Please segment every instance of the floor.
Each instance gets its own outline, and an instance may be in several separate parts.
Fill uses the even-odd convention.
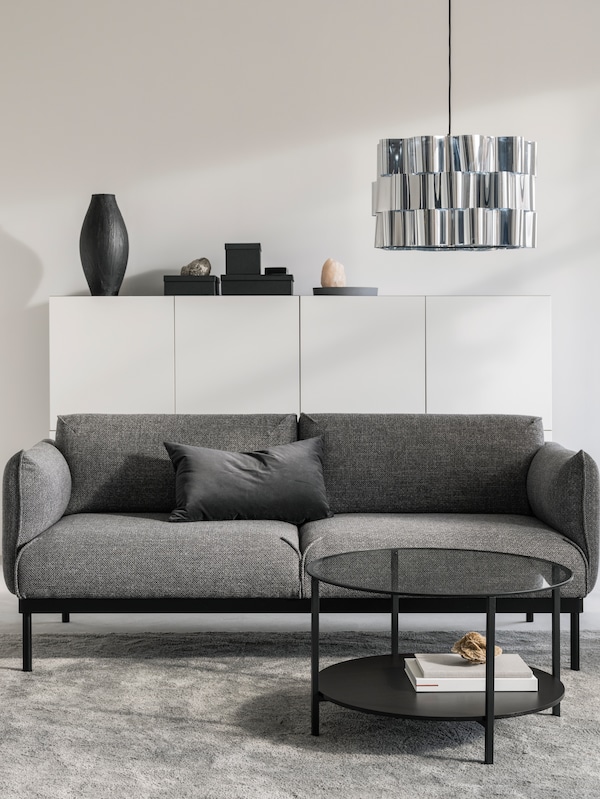
[[[310,614],[232,614],[72,614],[68,630],[70,634],[83,633],[132,632],[255,631],[310,631]],[[477,614],[407,614],[399,619],[400,630],[485,630],[485,617]],[[388,631],[390,623],[389,614],[321,614],[321,629],[325,631]],[[0,579],[0,633],[21,632],[21,619],[16,598],[5,588],[4,581]],[[523,615],[511,614],[499,614],[496,623],[497,630],[520,630],[526,625],[528,629],[551,630],[550,614],[538,614],[533,623],[527,623]],[[600,584],[585,600],[581,623],[581,630],[600,630]],[[33,618],[34,632],[42,633],[60,630],[61,620],[59,615],[35,614]],[[568,631],[568,616],[563,616],[561,626]]]

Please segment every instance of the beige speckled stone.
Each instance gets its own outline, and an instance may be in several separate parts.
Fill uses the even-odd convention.
[[[342,287],[346,286],[345,268],[342,263],[330,258],[325,261],[323,265],[321,275],[321,287]]]
[[[454,644],[451,651],[461,655],[461,657],[474,663],[486,663],[486,638],[477,632],[469,632]],[[501,655],[502,650],[499,646],[495,646],[495,656]]]
[[[211,262],[206,258],[200,258],[192,261],[181,269],[181,275],[202,276],[210,275],[211,269]]]

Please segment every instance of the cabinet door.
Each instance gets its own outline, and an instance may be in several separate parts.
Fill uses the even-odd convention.
[[[175,297],[176,382],[176,413],[297,413],[299,404],[299,327],[298,296],[222,296],[218,297]]]
[[[543,296],[456,296],[452,297],[427,297],[427,410],[431,413],[510,413],[542,416],[546,430],[552,428],[551,343],[551,299]]]
[[[305,412],[386,413],[425,412],[425,335],[424,297],[366,296],[325,296],[301,297],[301,410]]]
[[[50,299],[50,429],[55,430],[57,414],[73,413],[174,413],[174,362],[173,297],[55,297]]]

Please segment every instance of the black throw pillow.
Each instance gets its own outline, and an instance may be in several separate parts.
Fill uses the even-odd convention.
[[[323,446],[321,436],[252,452],[232,452],[177,443],[164,442],[176,472],[176,507],[168,519],[173,522],[190,521],[248,519],[280,520],[298,525],[331,516],[323,478],[322,459]]]

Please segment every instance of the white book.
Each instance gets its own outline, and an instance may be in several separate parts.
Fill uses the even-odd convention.
[[[416,658],[405,658],[405,671],[411,683],[417,692],[485,692],[485,676],[481,677],[476,676],[446,677],[424,677]],[[516,691],[538,691],[538,681],[532,671],[529,677],[495,677],[494,690],[499,692]]]
[[[485,678],[486,664],[475,664],[454,653],[428,653],[414,655],[423,677],[448,678],[471,678],[478,677]],[[494,659],[495,676],[505,678],[526,678],[531,677],[533,673],[531,669],[518,654],[502,653]]]

